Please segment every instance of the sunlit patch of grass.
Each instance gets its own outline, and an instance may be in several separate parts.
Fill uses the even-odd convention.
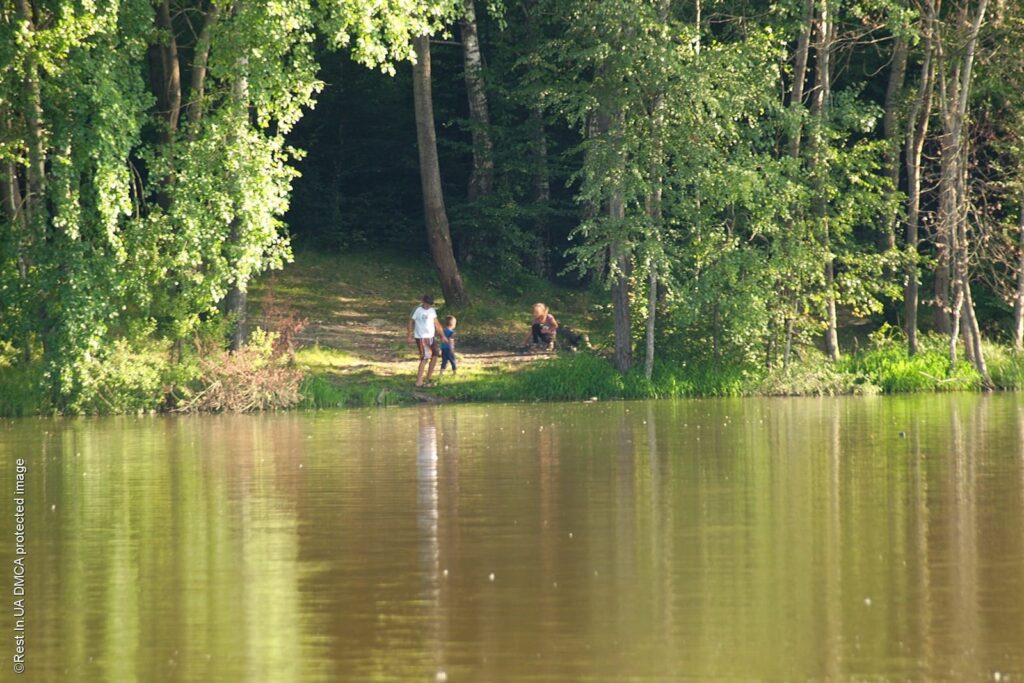
[[[365,365],[367,361],[341,349],[322,347],[317,344],[299,349],[295,355],[295,364],[301,368],[313,371],[331,369],[344,369],[356,366]]]

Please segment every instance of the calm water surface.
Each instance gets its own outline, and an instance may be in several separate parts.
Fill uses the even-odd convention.
[[[12,566],[15,458],[28,462],[27,680],[64,681],[438,681],[905,680],[1024,680],[1024,397],[963,395],[902,398],[754,400],[443,407],[249,416],[0,421],[1,510],[5,531],[0,560]],[[12,638],[4,637],[2,673],[11,677]],[[14,618],[6,607],[3,628],[9,635]]]

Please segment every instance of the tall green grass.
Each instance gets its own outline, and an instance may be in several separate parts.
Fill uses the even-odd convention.
[[[922,344],[918,354],[909,356],[905,345],[887,341],[879,343],[860,353],[846,358],[839,363],[839,369],[848,374],[859,375],[881,388],[884,393],[903,393],[975,390],[981,387],[981,377],[966,361],[951,363],[947,352],[939,349],[935,339],[928,339]]]

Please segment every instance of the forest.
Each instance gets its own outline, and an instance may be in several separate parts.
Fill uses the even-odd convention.
[[[549,376],[599,373],[604,390],[569,378],[560,398],[831,391],[1019,388],[1024,376],[1024,4],[1017,0],[138,0],[1,0],[0,24],[0,412],[103,412],[232,405],[209,392],[228,376],[264,380],[244,408],[297,404],[306,382],[279,343],[298,327],[256,332],[250,290],[301,252],[430,260],[435,281],[449,311],[480,311],[479,282],[529,298],[538,284],[594,294],[588,319],[599,348],[594,357],[547,360]],[[465,398],[487,398],[487,390],[465,385]],[[14,405],[31,394],[32,408]]]

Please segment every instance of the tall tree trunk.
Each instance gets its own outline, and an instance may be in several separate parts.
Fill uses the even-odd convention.
[[[202,27],[196,43],[190,77],[190,83],[186,113],[189,126],[188,135],[193,140],[198,134],[198,130],[204,113],[205,103],[205,87],[213,29],[219,18],[219,6],[215,3],[211,3],[204,17]]]
[[[904,291],[905,311],[905,330],[908,342],[908,355],[915,355],[918,349],[918,318],[919,278],[918,257],[921,187],[921,163],[931,111],[932,96],[934,88],[930,17],[925,19],[923,44],[924,56],[917,91],[907,118],[905,160],[908,186],[906,239],[907,261],[907,277]]]
[[[975,14],[971,18],[967,3],[963,5],[957,19],[957,30],[966,30],[967,40],[961,57],[947,71],[941,41],[939,45],[939,57],[944,130],[941,154],[940,201],[941,227],[948,237],[952,264],[952,319],[949,332],[950,344],[950,357],[955,360],[958,329],[961,315],[964,321],[964,341],[966,354],[982,378],[986,389],[991,386],[981,342],[981,337],[970,289],[969,264],[970,247],[967,220],[968,191],[967,186],[968,161],[967,144],[965,133],[969,96],[973,75],[973,66],[979,33],[986,14],[988,0],[979,0]]]
[[[483,69],[483,62],[480,48],[474,0],[463,0],[463,18],[461,22],[461,42],[463,50],[464,73],[470,116],[473,147],[473,165],[469,181],[468,198],[473,201],[491,194],[494,186],[494,171],[493,148],[490,132],[490,121]]]
[[[632,339],[630,298],[632,267],[632,255],[623,240],[616,236],[611,241],[608,248],[609,274],[611,281],[615,347],[614,362],[617,369],[624,374],[632,368]],[[618,133],[616,129],[621,123],[621,113],[610,106],[606,106],[596,114],[594,131],[596,135],[612,136]],[[622,187],[613,187],[605,203],[608,218],[612,221],[621,223],[625,217],[625,204]],[[617,140],[609,144],[618,144]]]
[[[799,35],[793,59],[794,63],[794,73],[789,105],[790,110],[799,113],[801,118],[789,141],[789,155],[795,159],[800,158],[803,129],[802,113],[810,49],[810,41],[814,25],[815,11],[814,0],[805,0],[803,28]],[[787,302],[783,304],[787,311],[784,321],[784,343],[783,368],[788,369],[790,360],[795,326],[794,316],[798,313],[796,302]],[[789,232],[793,230],[792,220],[789,220]],[[785,283],[780,283],[780,287],[785,288]]]
[[[416,62],[413,68],[414,101],[420,171],[427,236],[433,260],[439,275],[442,291],[447,304],[454,306],[465,306],[469,301],[453,254],[449,225],[444,204],[438,158],[432,99],[431,69],[429,36],[423,35],[415,39]]]
[[[1018,352],[1024,350],[1024,190],[1020,196],[1018,228],[1017,284],[1014,300],[1013,343],[1014,350]]]
[[[551,269],[549,254],[551,239],[549,222],[545,212],[550,199],[550,187],[547,142],[543,112],[535,106],[530,108],[528,124],[531,138],[532,174],[533,202],[537,205],[538,211],[535,222],[536,238],[536,269],[539,275],[545,277],[550,275]]]
[[[171,17],[169,0],[162,0],[156,8],[155,23],[157,31],[156,42],[150,46],[150,59],[154,90],[157,100],[157,105],[163,124],[160,134],[163,142],[171,142],[178,127],[181,108],[181,76],[176,37]]]
[[[956,166],[954,158],[957,149],[948,122],[944,122],[944,130],[940,138],[940,177],[938,187],[939,197],[935,239],[937,252],[934,274],[935,301],[936,305],[934,320],[935,327],[940,333],[955,336],[957,332],[954,310],[957,306],[955,277],[951,277],[954,268],[956,208],[955,190],[956,178]],[[942,95],[943,101],[949,96],[943,91]]]
[[[225,312],[234,322],[231,339],[231,349],[236,351],[244,346],[247,338],[247,281],[242,281],[237,273],[225,299]],[[248,58],[243,56],[240,66],[240,74],[232,86],[233,104],[237,109],[239,115],[248,124],[250,114],[249,109],[249,85],[247,74]],[[242,225],[237,216],[231,223],[228,240],[229,246],[237,245],[241,240]],[[241,0],[233,7],[236,14],[241,8]]]
[[[34,233],[33,238],[37,240],[46,239],[49,228],[49,221],[46,209],[47,180],[46,175],[46,146],[42,124],[43,117],[41,89],[38,60],[34,53],[37,48],[31,48],[24,63],[23,85],[23,109],[26,127],[26,137],[25,141],[28,153],[28,164],[26,170],[26,195],[23,199],[25,217]],[[28,0],[15,0],[18,18],[22,20],[29,32],[35,33],[33,10]]]
[[[615,353],[615,366],[622,373],[628,372],[632,366],[632,339],[630,305],[630,278],[632,267],[630,256],[624,244],[617,239],[611,246],[611,260],[615,270],[611,287],[614,321]],[[609,201],[608,212],[610,218],[620,220],[624,219],[624,204],[620,194]]]
[[[828,3],[821,3],[818,12],[818,40],[815,50],[816,67],[815,87],[811,104],[811,112],[815,119],[816,130],[813,141],[815,149],[812,155],[812,170],[821,163],[822,129],[826,125],[831,94],[831,60],[835,31],[835,25]],[[825,351],[832,362],[838,360],[840,354],[838,338],[836,301],[834,287],[835,276],[834,267],[834,259],[831,253],[829,222],[827,202],[820,188],[814,201],[814,213],[823,229],[821,240],[825,259],[824,268],[826,314]]]
[[[900,184],[900,148],[900,107],[908,61],[908,43],[903,37],[896,37],[893,49],[893,53],[886,93],[883,120],[883,134],[886,141],[885,160],[892,192],[897,194]],[[890,251],[895,249],[899,218],[899,214],[894,201],[885,236],[885,250]]]
[[[652,377],[655,354],[655,339],[658,296],[658,263],[653,257],[648,260],[648,289],[647,316],[645,328],[645,346],[644,375],[649,381]],[[659,240],[662,217],[662,193],[660,169],[655,168],[652,180],[654,187],[648,200],[647,210],[655,232],[652,239]],[[659,116],[660,102],[655,104],[655,116]],[[655,125],[655,145],[658,145],[657,136],[658,124],[656,120]]]
[[[655,354],[655,345],[656,317],[658,297],[658,276],[656,266],[652,263],[649,267],[648,282],[648,300],[647,304],[648,312],[645,331],[645,355],[644,374],[648,381],[652,378]]]
[[[804,92],[807,74],[807,66],[809,58],[810,40],[814,22],[814,0],[805,0],[805,18],[802,31],[799,36],[796,51],[794,55],[794,74],[790,100],[790,108],[794,111],[803,106]],[[795,158],[800,156],[803,125],[799,125],[790,140],[790,155]]]

